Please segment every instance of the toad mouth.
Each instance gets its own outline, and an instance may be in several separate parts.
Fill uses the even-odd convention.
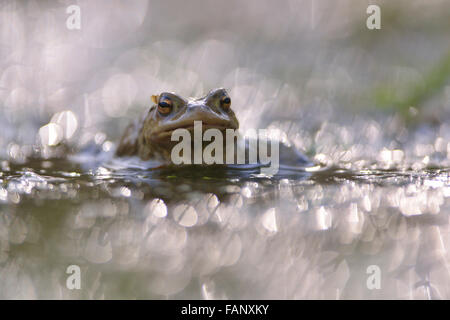
[[[194,131],[194,124],[191,122],[184,124],[179,124],[175,126],[171,126],[164,129],[154,134],[152,140],[157,141],[166,140],[171,137],[174,132],[178,129],[185,129],[189,131],[192,135]],[[202,123],[201,127],[202,135],[206,130],[211,129],[217,129],[223,133],[226,129],[236,129],[228,123],[219,122],[217,123]]]

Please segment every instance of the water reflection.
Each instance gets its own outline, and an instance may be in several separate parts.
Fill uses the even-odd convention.
[[[74,298],[105,297],[149,298],[216,297],[239,298],[334,298],[377,297],[426,298],[432,295],[446,297],[448,220],[450,179],[448,171],[429,169],[426,175],[411,171],[403,171],[404,178],[390,171],[368,171],[361,173],[340,170],[326,173],[328,181],[323,184],[324,172],[314,173],[309,180],[248,178],[231,184],[231,178],[218,176],[205,180],[199,186],[195,181],[172,175],[154,180],[151,175],[136,182],[127,182],[127,175],[108,169],[108,179],[80,172],[76,175],[65,173],[61,178],[38,174],[49,163],[28,163],[26,167],[10,164],[10,170],[3,172],[0,196],[3,203],[0,222],[1,272],[9,275],[2,278],[2,298],[28,297],[33,298],[56,297]],[[89,278],[98,277],[97,283],[83,282],[85,289],[82,293],[73,293],[65,288],[62,274],[69,264],[79,264]],[[384,271],[383,289],[375,294],[365,289],[365,266],[377,264]],[[59,160],[50,165],[56,171],[74,164]],[[12,280],[15,271],[19,285],[13,288],[7,283]],[[42,290],[52,285],[52,292]],[[119,285],[127,282],[125,290]]]

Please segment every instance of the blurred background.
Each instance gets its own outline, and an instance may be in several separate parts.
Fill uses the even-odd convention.
[[[447,244],[449,235],[448,216],[450,205],[450,3],[445,0],[354,1],[347,0],[217,1],[75,1],[0,1],[0,298],[235,298],[309,299],[374,298],[431,299],[450,297]],[[215,87],[226,87],[242,128],[277,128],[293,145],[324,166],[336,169],[305,178],[293,177],[278,179],[202,174],[193,177],[159,172],[115,170],[102,166],[87,170],[69,161],[53,160],[54,146],[67,146],[59,152],[76,152],[93,141],[105,151],[112,150],[129,121],[142,115],[150,107],[150,95],[169,90],[184,96],[202,96]],[[81,265],[82,290],[68,290],[65,285],[67,265]],[[366,285],[368,265],[379,265],[383,275],[381,289],[369,290]],[[366,25],[368,5],[375,4],[381,7],[381,30],[369,30]],[[80,9],[80,30],[66,27],[72,4]]]

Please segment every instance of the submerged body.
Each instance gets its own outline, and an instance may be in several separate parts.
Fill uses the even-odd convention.
[[[231,100],[225,89],[216,89],[209,92],[205,97],[187,100],[173,93],[164,92],[157,96],[151,96],[154,104],[144,118],[140,121],[136,121],[129,125],[122,137],[116,151],[116,156],[137,156],[142,160],[157,160],[168,164],[173,163],[172,150],[178,142],[172,140],[172,135],[176,129],[184,129],[191,133],[196,133],[198,121],[201,121],[202,134],[209,129],[216,129],[216,133],[222,133],[225,137],[230,131],[239,129],[239,123],[231,107]],[[293,148],[280,144],[279,153],[279,163],[291,166],[308,166],[313,165],[306,157]],[[232,138],[237,150],[240,146],[247,149],[246,154],[248,154],[248,143],[243,145],[239,143],[238,136]],[[202,142],[201,147],[204,151],[206,144]],[[225,164],[226,150],[223,155]],[[236,160],[236,153],[232,157]],[[271,154],[270,148],[267,153]],[[222,144],[226,143],[224,138]],[[194,148],[194,142],[191,147]],[[273,144],[269,143],[269,147]]]

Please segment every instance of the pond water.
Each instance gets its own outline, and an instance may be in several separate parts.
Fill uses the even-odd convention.
[[[0,5],[0,286],[0,298],[75,299],[352,299],[423,299],[450,298],[449,242],[450,232],[450,82],[430,81],[438,87],[428,95],[408,99],[409,95],[430,84],[429,70],[448,56],[450,10],[444,0],[382,2],[383,28],[371,34],[365,26],[366,3],[343,1],[269,1],[263,6],[256,1],[211,4],[140,0],[127,7],[120,1],[79,1],[83,20],[81,30],[74,32],[65,28],[66,1],[42,4],[8,1]],[[310,170],[282,168],[276,176],[259,175],[258,170],[220,167],[200,167],[144,169],[129,159],[118,163],[107,159],[128,122],[148,110],[151,95],[170,90],[184,96],[200,96],[215,87],[227,87],[242,130],[268,128],[279,130],[282,140],[305,153],[318,165]],[[67,287],[68,266],[80,266],[81,289],[71,290]],[[396,94],[381,108],[374,92],[383,85]],[[402,100],[415,102],[409,107],[397,107]],[[379,275],[379,284],[372,276]]]
[[[415,149],[425,148],[430,154],[420,154],[421,160],[407,165],[406,151],[381,149],[378,161],[364,165],[352,160],[350,167],[344,162],[306,172],[281,170],[275,177],[262,177],[258,171],[211,167],[189,167],[177,169],[144,169],[113,166],[107,163],[89,168],[67,159],[32,160],[19,164],[3,160],[0,181],[1,296],[5,298],[253,298],[446,298],[450,294],[447,245],[449,240],[450,168],[437,166],[431,161],[447,156],[447,148],[441,152],[436,143],[427,147],[415,143]],[[82,290],[69,290],[66,286],[66,268],[70,265],[79,265],[82,273]],[[367,268],[374,265],[380,268],[381,276],[380,290],[369,290],[367,286]]]

